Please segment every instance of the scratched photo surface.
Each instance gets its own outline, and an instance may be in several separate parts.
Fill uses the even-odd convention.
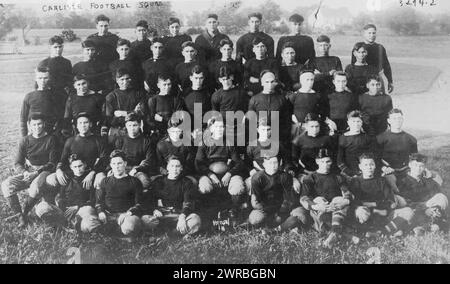
[[[204,264],[403,263],[450,263],[450,244],[448,218],[448,200],[450,186],[450,1],[438,0],[222,0],[202,1],[182,0],[160,1],[118,0],[28,0],[22,1],[0,0],[0,180],[3,186],[0,201],[0,263],[109,263]],[[157,114],[138,125],[145,130],[148,121],[160,127],[146,133],[153,152],[150,162],[155,164],[156,174],[148,171],[147,188],[141,189],[144,197],[153,193],[162,195],[146,201],[152,209],[146,213],[134,211],[136,206],[108,221],[113,214],[106,212],[104,221],[100,191],[108,186],[105,180],[97,184],[94,175],[115,181],[117,168],[109,164],[109,154],[119,144],[114,140],[105,146],[104,169],[93,171],[101,159],[92,162],[91,190],[92,216],[97,222],[117,225],[114,233],[100,228],[90,233],[82,232],[87,223],[76,205],[59,220],[44,220],[51,210],[61,210],[57,197],[65,193],[60,185],[50,187],[46,169],[36,169],[28,159],[32,147],[26,143],[37,143],[33,136],[21,144],[28,131],[34,132],[24,115],[25,102],[31,102],[27,109],[39,108],[28,94],[38,91],[35,69],[52,53],[49,42],[56,35],[64,39],[62,55],[73,66],[87,60],[81,43],[98,35],[97,16],[102,14],[110,19],[108,34],[113,57],[95,61],[92,66],[100,75],[90,81],[91,90],[95,84],[98,100],[108,101],[109,92],[122,91],[111,63],[120,59],[115,50],[117,39],[128,39],[133,44],[138,38],[136,24],[141,20],[147,21],[149,44],[141,50],[143,59],[134,54],[133,66],[139,69],[131,82],[143,104],[123,113],[119,106],[97,125],[98,134],[107,134],[97,140],[106,145],[108,138],[126,136],[125,117],[131,111],[147,111],[152,96],[159,97],[160,80],[147,74],[143,62],[153,63],[151,41],[161,36],[165,44],[171,39],[170,17],[179,18],[179,33],[199,47],[197,59],[210,86],[194,90],[194,80],[181,45],[185,40],[173,40],[164,52],[161,62],[174,72],[172,90],[181,88],[178,95],[183,106],[189,104],[189,94],[202,106],[199,117],[211,109],[210,101],[216,91],[220,92],[222,80],[214,80],[216,64],[224,64],[218,41],[206,31],[211,13],[217,16],[217,32],[228,37],[233,43],[231,58],[241,71],[241,83],[232,86],[242,90],[244,113],[252,106],[259,111],[267,94],[277,93],[290,112],[280,112],[271,123],[277,139],[270,141],[288,152],[276,173],[290,179],[293,190],[282,190],[282,184],[261,186],[261,194],[274,189],[290,207],[286,217],[266,204],[272,213],[259,209],[257,189],[247,189],[260,181],[250,175],[273,177],[260,167],[271,159],[251,160],[245,147],[232,157],[241,161],[242,169],[230,158],[217,170],[206,155],[200,157],[196,149],[191,151],[192,164],[184,165],[184,172],[190,172],[182,181],[193,192],[179,196],[179,210],[162,205],[163,191],[171,181],[165,162],[160,165],[156,144],[167,134],[167,119]],[[377,158],[375,173],[388,189],[383,192],[392,203],[386,209],[357,202],[352,187],[358,177],[341,174],[347,170],[343,156],[338,154],[351,139],[346,135],[347,117],[339,118],[344,125],[342,131],[330,112],[336,67],[322,73],[323,42],[316,42],[324,34],[330,39],[326,56],[338,57],[343,71],[359,74],[357,70],[373,70],[381,79],[373,81],[376,94],[391,102],[390,109],[401,109],[403,122],[400,133],[416,144],[397,169],[390,161],[407,152],[397,145],[384,157],[381,141],[393,142],[383,133],[386,128],[386,111],[383,131],[372,128],[377,114],[363,116],[365,135],[373,141]],[[329,80],[320,95],[327,100],[327,114],[323,107],[323,128],[330,129],[331,168],[343,179],[342,185],[335,180],[335,190],[348,192],[345,217],[341,218],[331,199],[320,205],[311,192],[316,185],[316,153],[312,154],[313,170],[302,159],[310,149],[302,148],[301,143],[309,143],[308,125],[299,113],[304,106],[295,99],[310,92],[298,79],[305,70],[316,80]],[[425,188],[425,181],[414,179],[408,157],[415,151],[427,157],[421,177],[434,186],[432,195],[415,203],[405,196],[403,205],[398,199],[407,178]],[[302,36],[310,37],[310,47],[293,47],[292,51],[299,51],[297,82],[281,82],[288,69],[280,41],[296,41],[290,16],[300,14],[304,20],[299,31]],[[363,27],[368,24],[376,25],[376,42],[385,48],[386,54],[378,54],[377,63],[359,66],[352,60],[354,43],[367,41]],[[181,269],[170,273],[169,279],[197,278],[202,280],[217,278],[278,278],[274,271],[217,271],[190,271]],[[260,77],[261,67],[250,31],[251,13],[260,13],[259,31],[265,34],[263,58],[278,63],[272,79],[278,79],[278,86],[270,88],[271,74]],[[62,143],[76,131],[67,102],[54,101],[45,109],[62,117],[54,143]],[[366,74],[362,82],[348,76],[346,91],[356,92],[358,105],[373,103]],[[366,208],[367,216],[381,216],[385,225],[366,233],[359,230],[362,220],[355,207]],[[58,90],[73,100],[79,90],[73,85],[73,71],[68,74],[51,74],[67,82]],[[219,189],[225,198],[210,203],[201,188],[206,184]],[[55,154],[55,164],[50,163],[48,174],[56,172],[63,146]],[[362,170],[361,182],[365,182],[364,169],[355,161],[355,176]],[[238,183],[242,185],[241,195],[233,195],[231,188]],[[128,237],[124,223],[140,233]],[[247,34],[247,39],[245,49],[238,46],[239,39]],[[297,225],[285,231],[286,220],[294,220]],[[207,88],[208,102],[197,98]],[[378,105],[368,105],[365,111],[377,111]],[[76,182],[66,157],[66,169]],[[228,178],[230,165],[234,165],[233,178]],[[291,202],[303,210],[299,217]],[[108,107],[99,105],[98,117]],[[198,209],[211,205],[207,214]],[[230,198],[227,210],[219,209]],[[417,219],[421,213],[424,217],[419,227]],[[326,227],[321,233],[317,228],[319,223]],[[407,195],[425,195],[412,190]],[[184,77],[175,72],[184,68]],[[340,105],[344,103],[339,97],[334,103]],[[259,137],[255,121],[253,133]],[[224,125],[225,132],[235,128]],[[199,168],[206,168],[206,172],[195,172]],[[183,162],[169,159],[169,164]],[[214,172],[224,170],[218,178]],[[87,187],[84,179],[79,188]],[[287,124],[281,123],[287,113]],[[60,183],[57,173],[53,180]],[[49,198],[41,192],[51,192]],[[389,66],[381,58],[388,58]],[[216,48],[210,46],[216,40]]]

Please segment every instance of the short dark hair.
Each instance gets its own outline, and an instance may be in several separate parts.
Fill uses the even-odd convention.
[[[120,78],[125,75],[130,75],[130,73],[128,69],[124,68],[120,68],[116,70],[115,74],[114,74],[116,79],[119,78]]]
[[[321,116],[315,113],[307,113],[305,117],[304,122],[307,123],[311,121],[316,121],[320,123],[322,122],[322,120]]]
[[[312,73],[314,76],[314,70],[310,69],[305,69],[301,70],[299,77],[303,75],[304,74],[308,73]]]
[[[181,165],[183,165],[183,161],[182,160],[179,156],[175,155],[169,155],[166,160],[167,164],[171,161],[174,160],[179,161]]]
[[[223,39],[219,42],[219,46],[222,47],[225,45],[230,45],[232,49],[234,46],[233,42],[229,39]]]
[[[334,79],[338,76],[345,76],[348,80],[348,76],[346,72],[342,71],[336,71],[333,75],[333,79]]]
[[[30,115],[28,117],[28,122],[32,121],[33,120],[40,120],[45,121],[45,117],[44,114],[40,113],[30,113]]]
[[[187,42],[183,42],[181,46],[183,51],[185,49],[183,48],[190,47],[191,47],[195,49],[196,50],[198,50],[196,44],[194,42],[190,41],[185,41]]]
[[[178,23],[180,26],[181,24],[180,19],[175,17],[170,17],[168,21],[168,26],[173,25],[171,24]]]
[[[361,48],[365,48],[363,49],[367,50],[367,44],[363,42],[358,42],[353,46],[352,53],[355,51],[357,51]]]
[[[298,14],[294,14],[290,16],[288,20],[289,20],[289,22],[303,23],[304,21],[304,17]]]
[[[347,115],[347,119],[354,118],[358,118],[363,119],[363,113],[359,110],[352,110],[354,111],[350,111]]]
[[[248,15],[248,19],[253,18],[251,17],[255,17],[257,18],[261,21],[263,16],[262,15],[262,14],[258,12],[253,12],[255,13],[251,13]]]
[[[370,159],[374,161],[375,161],[375,155],[373,153],[369,152],[368,153],[364,153],[360,155],[358,159],[361,164],[361,161],[365,159]]]
[[[382,80],[380,76],[376,75],[371,75],[367,77],[366,83],[368,83],[372,81],[373,80],[374,80],[378,82],[382,82]]]
[[[213,19],[218,20],[218,15],[213,13],[207,15],[207,19],[211,18],[215,18]]]
[[[160,43],[164,46],[165,46],[164,39],[160,37],[155,37],[152,41],[152,45],[156,43]]]
[[[148,23],[148,22],[144,20],[141,20],[137,22],[136,27],[142,27],[146,29],[147,29],[149,28]]]
[[[49,39],[49,45],[58,44],[62,45],[63,43],[64,45],[64,40],[61,36],[57,35],[54,36]]]
[[[127,161],[126,154],[121,150],[116,150],[118,149],[114,150],[113,150],[110,155],[110,159],[111,159],[119,157],[123,159],[125,161]]]
[[[388,117],[393,114],[401,114],[403,117],[403,113],[402,110],[398,109],[399,108],[396,108],[392,109],[390,112],[389,110]]]
[[[71,154],[68,159],[69,163],[70,164],[71,164],[76,161],[80,161],[84,163],[85,165],[86,163],[83,158],[82,159],[79,155],[75,154]]]
[[[322,42],[330,43],[331,42],[330,38],[326,35],[320,35],[317,39],[316,41],[319,43]]]
[[[252,45],[254,46],[259,44],[262,43],[267,47],[267,43],[265,39],[259,36],[256,36],[252,41]]]
[[[73,81],[74,83],[81,80],[85,80],[88,81],[88,79],[86,75],[84,74],[77,74],[79,75],[75,75]]]
[[[260,81],[263,77],[263,76],[269,73],[273,74],[276,79],[277,79],[276,76],[275,72],[271,70],[267,69],[263,70],[260,74]]]
[[[49,65],[38,65],[35,70],[36,74],[37,72],[42,73],[49,73],[50,71],[49,67],[47,66]]]
[[[179,117],[172,117],[168,122],[168,129],[171,128],[178,128],[181,124],[182,126],[183,120],[183,119]]]
[[[126,46],[131,47],[131,44],[129,40],[121,38],[122,39],[119,39],[116,46],[118,47],[126,45]]]
[[[82,48],[96,48],[96,45],[94,41],[90,40],[86,40],[81,43]]]
[[[158,36],[158,32],[155,28],[151,27],[149,27],[148,32],[149,35]]]
[[[232,71],[232,69],[227,66],[221,66],[219,70],[218,78],[230,78],[230,77],[235,75]]]
[[[110,22],[110,18],[103,14],[101,14],[97,16],[95,20],[96,24],[97,23],[101,21],[105,21],[109,23]]]
[[[367,30],[371,28],[375,29],[376,31],[377,29],[377,27],[373,24],[368,24],[364,26],[363,29],[363,30]]]
[[[416,161],[422,163],[426,163],[428,159],[427,156],[424,155],[419,153],[414,153],[409,155],[409,162]]]
[[[170,80],[172,81],[172,77],[169,73],[165,72],[161,72],[163,73],[159,73],[158,76],[158,81],[161,80],[163,81]]]
[[[142,117],[138,114],[135,112],[131,112],[127,114],[125,118],[125,122],[136,122],[140,123],[142,121]]]
[[[329,150],[325,148],[320,148],[315,158],[317,159],[328,158],[332,158],[332,156]]]
[[[77,123],[79,118],[86,118],[91,122],[92,122],[92,118],[90,114],[87,112],[81,112],[77,114],[76,117],[75,122]]]
[[[282,51],[283,50],[287,48],[293,48],[295,51],[295,46],[293,42],[291,41],[287,41],[289,42],[284,43],[282,47]]]
[[[191,70],[190,75],[191,76],[195,74],[201,74],[201,73],[205,74],[205,70],[200,65],[196,65],[194,66],[193,66]]]

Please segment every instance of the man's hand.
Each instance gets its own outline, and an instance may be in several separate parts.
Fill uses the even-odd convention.
[[[32,172],[26,171],[23,173],[24,179],[25,181],[30,182],[35,178],[39,175],[38,174],[37,172]]]
[[[137,171],[136,167],[134,167],[130,170],[129,175],[133,177],[136,175]]]
[[[58,183],[62,186],[63,186],[67,185],[68,181],[67,183],[67,176],[61,169],[57,169],[56,172],[56,176]]]
[[[390,167],[385,166],[382,168],[382,172],[386,175],[392,174],[396,171],[394,169]]]
[[[188,229],[186,220],[186,216],[183,214],[179,215],[179,216],[176,228],[182,235],[183,233],[183,235],[188,233]]]
[[[335,69],[331,70],[329,73],[332,77],[336,71],[337,73],[337,70],[333,70]]]
[[[340,210],[341,210],[350,204],[350,201],[347,199],[343,199],[341,200],[332,202],[330,206],[333,211]]]
[[[108,132],[109,130],[107,126],[102,126],[101,129],[101,136],[103,137],[108,135]]]
[[[154,117],[155,121],[162,122],[163,121],[163,117],[161,115],[157,114],[156,113]]]
[[[254,77],[250,77],[249,80],[250,83],[254,83],[255,84],[260,82],[260,80],[258,78]]]
[[[105,213],[104,212],[100,212],[98,215],[99,220],[104,224],[108,223],[107,222],[107,218]]]
[[[70,206],[72,207],[67,207],[64,213],[64,217],[67,219],[72,216],[73,216],[78,212],[79,208],[78,206]]]
[[[153,211],[153,216],[158,218],[163,217],[163,213],[160,211],[156,209]]]
[[[114,116],[117,117],[126,117],[127,115],[127,111],[123,111],[117,110],[114,112]]]
[[[221,187],[219,186],[221,186],[221,182],[215,174],[211,174],[209,177],[211,180],[213,184],[213,185]]]
[[[325,213],[329,211],[329,205],[327,204],[321,203],[319,204],[315,204],[311,206],[312,209],[321,213]]]
[[[392,93],[394,91],[394,87],[393,83],[388,83],[388,93]]]
[[[228,187],[230,181],[232,176],[228,171],[223,177],[222,180],[221,180],[224,187]]]
[[[433,218],[439,218],[441,217],[441,213],[439,209],[436,207],[430,207],[432,208],[427,208],[425,211],[425,213],[428,217]]]
[[[83,179],[82,184],[83,188],[87,190],[91,189],[93,185],[95,176],[95,172],[93,171],[92,171]]]

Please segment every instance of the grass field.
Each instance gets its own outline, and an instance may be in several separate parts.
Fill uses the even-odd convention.
[[[168,237],[155,238],[145,236],[130,244],[114,238],[99,236],[87,238],[60,229],[56,230],[38,222],[23,231],[16,230],[17,221],[7,222],[3,219],[11,215],[4,199],[0,197],[0,263],[64,263],[73,260],[71,248],[81,249],[81,262],[86,263],[198,263],[366,263],[375,261],[371,252],[374,248],[380,252],[379,262],[384,263],[450,263],[450,241],[448,231],[433,234],[429,233],[421,237],[408,236],[398,239],[382,238],[375,240],[363,240],[357,246],[345,240],[332,251],[319,247],[319,236],[313,232],[294,234],[265,235],[258,231],[248,231],[244,230],[229,234],[202,235],[190,240],[172,239]],[[0,128],[2,132],[0,143],[0,180],[7,178],[13,159],[19,137],[18,128],[18,119],[21,101],[25,93],[32,89],[33,84],[31,71],[39,59],[32,59],[25,61],[5,61],[5,56],[0,56]],[[439,172],[444,177],[444,189],[450,189],[450,135],[410,129],[411,133],[419,138],[419,149],[430,157],[429,168]],[[426,91],[440,72],[437,68],[420,66],[411,61],[411,64],[393,64],[397,92],[406,94]],[[403,38],[404,44],[413,48],[402,49],[409,52],[405,57],[418,56],[417,45],[424,51],[432,48],[433,44],[427,41],[422,45],[422,38],[414,44]],[[346,54],[348,43],[356,40],[353,38],[336,40],[335,46],[338,54]],[[393,56],[398,56],[398,49],[392,48]],[[445,42],[441,37],[434,44]],[[439,52],[433,49],[434,56],[438,56]],[[23,56],[32,56],[35,54],[27,54]],[[441,50],[443,56],[448,56]]]

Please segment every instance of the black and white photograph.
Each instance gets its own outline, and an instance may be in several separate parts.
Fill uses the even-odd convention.
[[[281,264],[448,264],[450,260],[449,210],[450,170],[450,1],[438,0],[187,0],[156,1],[124,0],[0,0],[0,159],[0,264],[176,264],[172,269],[159,271],[160,277],[175,280],[213,281],[217,279],[287,279],[289,272],[281,270]],[[214,264],[216,268],[197,266],[191,264]]]

